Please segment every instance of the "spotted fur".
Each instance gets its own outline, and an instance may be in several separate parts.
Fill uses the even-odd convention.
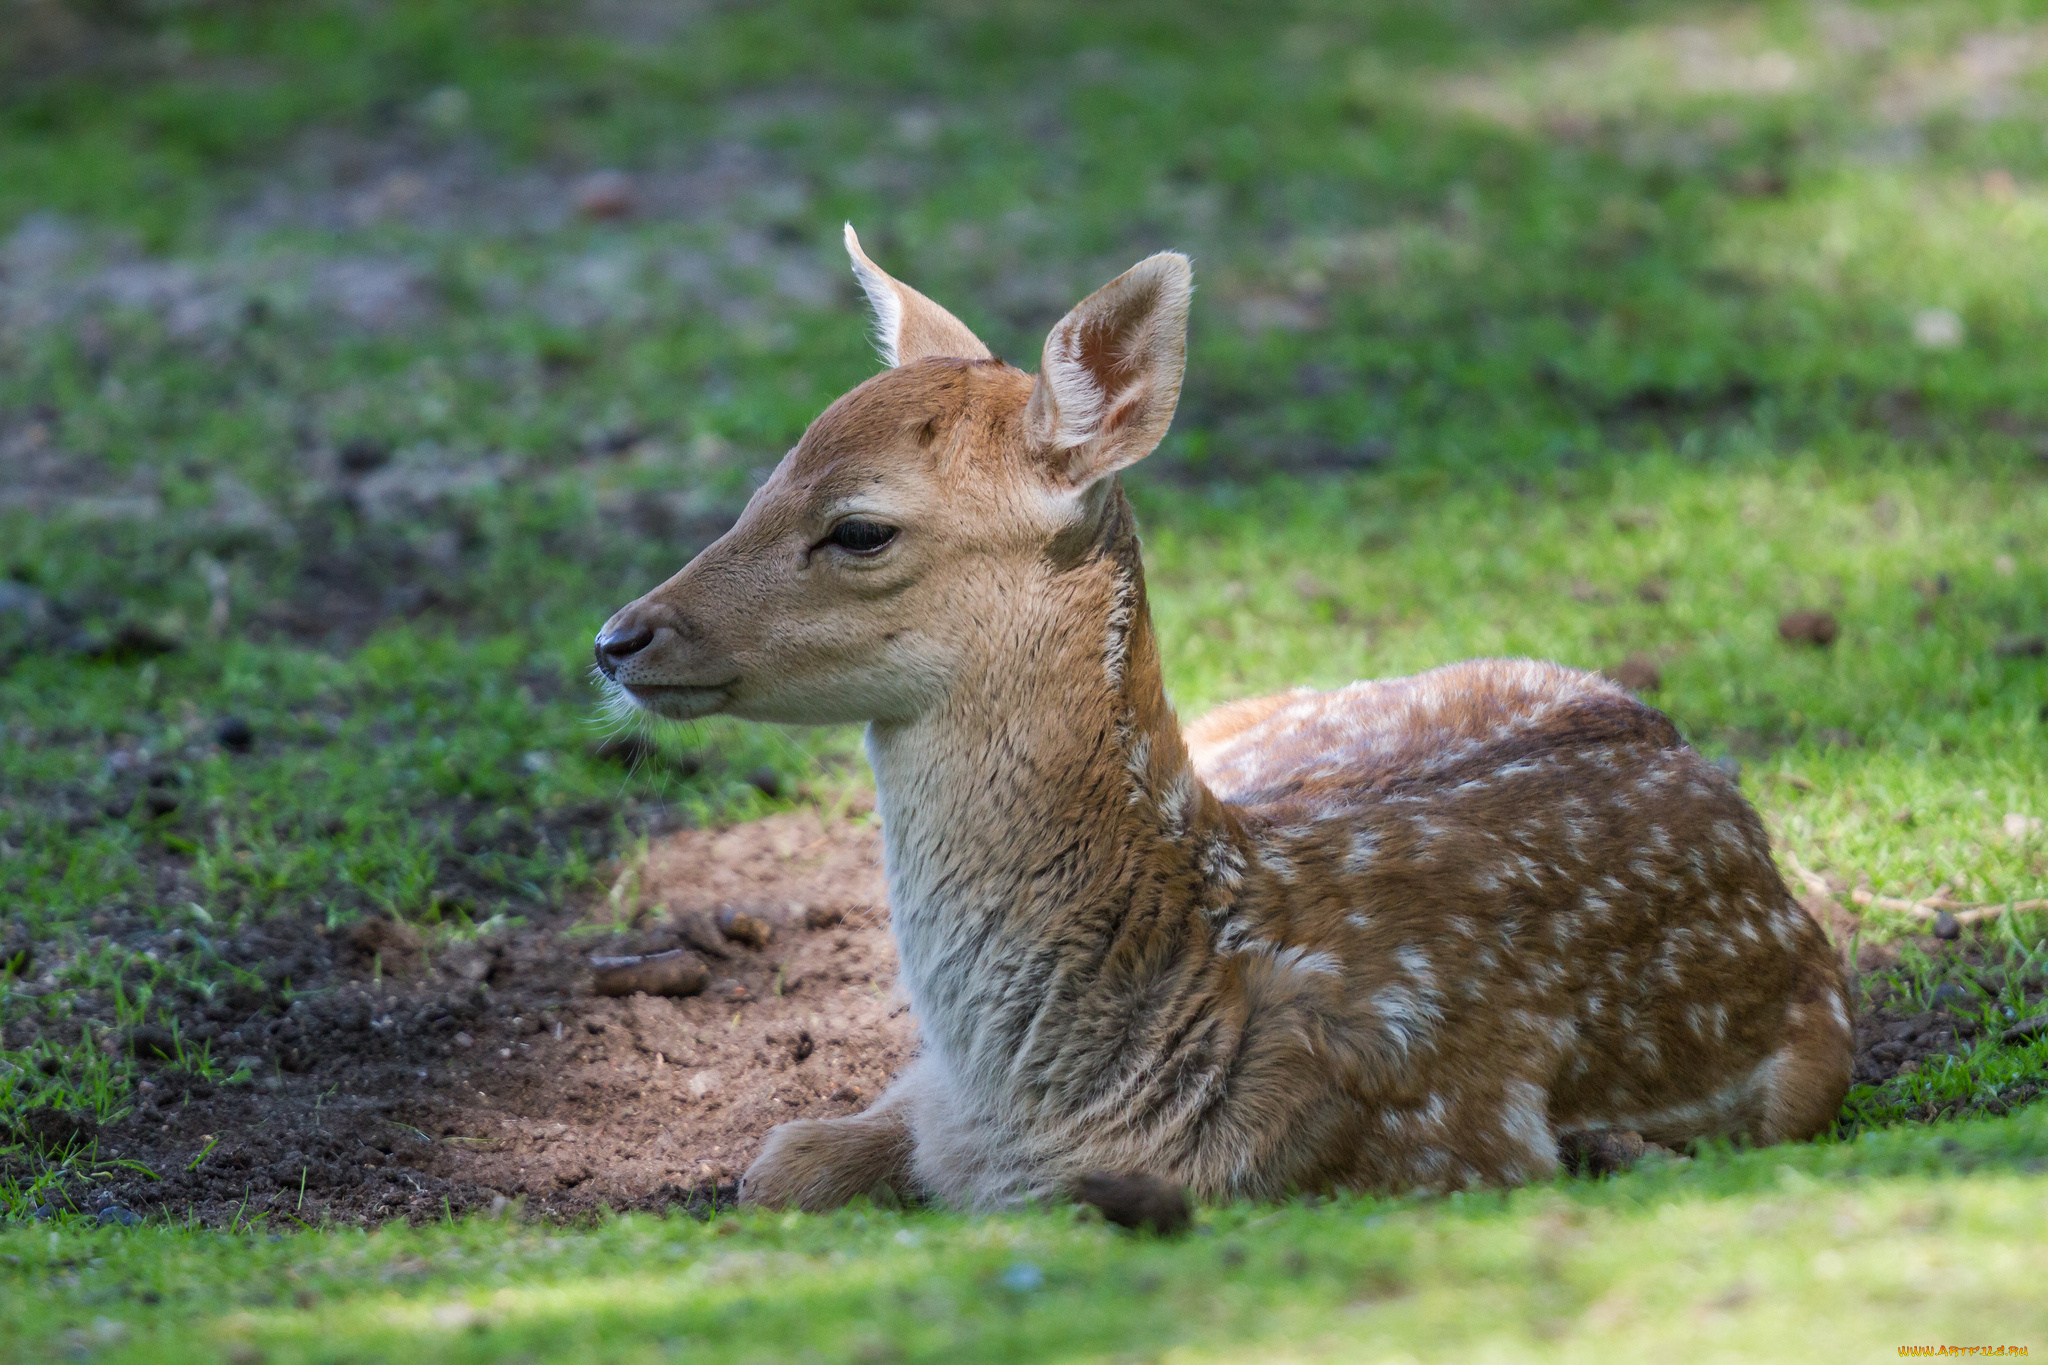
[[[1269,1197],[1304,1188],[1439,1189],[1540,1179],[1555,1169],[1561,1133],[1622,1127],[1667,1144],[1721,1133],[1761,1143],[1808,1136],[1829,1123],[1849,1080],[1850,1005],[1835,952],[1779,881],[1761,824],[1729,780],[1686,746],[1666,718],[1597,676],[1533,660],[1475,660],[1409,678],[1241,701],[1181,730],[1163,691],[1134,521],[1114,474],[1156,445],[1178,395],[1189,275],[1184,259],[1156,256],[1078,306],[1048,339],[1045,379],[978,355],[917,354],[916,338],[956,338],[957,321],[856,254],[865,287],[897,303],[892,367],[821,415],[725,539],[607,624],[598,655],[626,698],[667,715],[729,713],[785,722],[867,720],[902,977],[920,1025],[922,1056],[871,1111],[851,1119],[783,1125],[745,1176],[744,1193],[763,1203],[825,1208],[881,1185],[975,1207],[1062,1194],[1092,1170],[1150,1171],[1213,1197]],[[837,557],[824,537],[847,511],[901,528],[877,558]]]

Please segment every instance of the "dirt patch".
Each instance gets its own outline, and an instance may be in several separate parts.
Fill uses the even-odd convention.
[[[35,1130],[13,1136],[50,1149],[97,1140],[100,1158],[141,1162],[161,1179],[125,1175],[68,1196],[83,1207],[111,1198],[138,1212],[164,1211],[215,1223],[267,1213],[276,1221],[436,1216],[517,1198],[544,1215],[730,1201],[734,1182],[771,1126],[792,1119],[860,1111],[913,1055],[914,1029],[895,986],[874,825],[797,812],[722,831],[686,831],[659,843],[642,871],[645,911],[627,934],[595,933],[569,916],[488,939],[424,949],[406,928],[368,920],[328,935],[311,926],[272,923],[263,950],[293,961],[300,989],[288,1007],[261,995],[190,1011],[180,1027],[249,1080],[227,1085],[177,1069],[151,1037],[127,1039],[146,1076],[135,1112],[103,1128],[43,1109]],[[738,908],[770,928],[763,948],[721,939],[708,991],[689,999],[593,995],[591,954],[684,947],[682,916]]]
[[[365,920],[330,934],[287,920],[265,925],[248,950],[289,968],[296,995],[250,990],[189,1010],[179,1029],[248,1080],[222,1084],[179,1070],[163,1029],[121,1038],[146,1075],[135,1111],[105,1128],[45,1109],[14,1139],[51,1149],[98,1141],[100,1158],[140,1162],[161,1178],[124,1175],[65,1196],[84,1209],[105,1201],[217,1223],[266,1213],[276,1222],[430,1217],[520,1199],[530,1213],[562,1218],[605,1208],[707,1207],[733,1199],[735,1180],[775,1123],[860,1111],[914,1054],[914,1025],[897,991],[875,826],[858,812],[837,820],[802,811],[722,830],[683,831],[658,842],[623,886],[643,908],[616,934],[567,913],[505,935],[433,946],[403,926]],[[1857,1023],[1857,1082],[1878,1084],[1974,1044],[1982,997],[1960,985],[1914,990],[1892,946],[1861,952],[1871,1006]],[[596,995],[591,956],[679,949],[704,956],[710,985],[691,998]],[[2002,990],[2015,967],[1976,938],[1918,944],[1947,979]],[[2003,1111],[2035,1097],[2040,1087],[2020,1086],[1914,1118]],[[717,930],[737,912],[759,922],[768,939],[755,947]],[[2038,972],[2017,983],[2031,1004],[2048,989]]]
[[[2043,1003],[2048,1000],[2048,967],[1982,933],[1967,931],[1953,943],[1931,938],[1904,941],[1905,952],[1923,955],[1927,964],[1918,972],[1903,969],[1901,943],[1862,949],[1857,961],[1867,1003],[1856,1020],[1855,1084],[1881,1086],[1908,1072],[1940,1064],[1944,1058],[1973,1051],[1986,1031],[1996,1032],[2003,1043],[2023,1047],[2037,1037]],[[1903,1116],[1912,1121],[1930,1122],[1979,1114],[2000,1115],[2038,1099],[2048,1088],[2048,1078],[2037,1077],[2005,1085],[1995,1093],[1973,1093],[1910,1106]],[[2024,1001],[2023,1007],[1985,1007],[1988,1000]]]

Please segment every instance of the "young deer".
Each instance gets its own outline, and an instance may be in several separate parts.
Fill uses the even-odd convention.
[[[1558,1167],[1560,1137],[1625,1129],[1666,1144],[1722,1133],[1760,1144],[1815,1134],[1832,1120],[1850,1078],[1850,1003],[1835,952],[1779,880],[1761,824],[1730,781],[1686,746],[1666,718],[1595,675],[1527,659],[1466,662],[1405,679],[1240,701],[1181,731],[1163,690],[1132,513],[1116,477],[1163,438],[1180,391],[1192,274],[1184,256],[1155,254],[1085,299],[1051,331],[1036,378],[999,361],[952,315],[869,262],[849,226],[845,241],[876,317],[887,368],[828,407],[759,490],[735,526],[669,581],[617,612],[596,639],[597,663],[622,698],[666,718],[725,714],[781,723],[866,723],[902,977],[921,1030],[922,1057],[863,1115],[780,1125],[743,1179],[745,1197],[818,1210],[882,1187],[977,1207],[1065,1194],[1088,1172],[1144,1172],[1184,1182],[1201,1196],[1264,1198],[1314,1188],[1437,1189],[1541,1179]]]

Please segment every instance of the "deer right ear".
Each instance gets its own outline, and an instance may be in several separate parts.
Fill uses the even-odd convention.
[[[961,321],[924,295],[886,274],[866,256],[850,223],[845,224],[844,239],[857,278],[874,312],[876,346],[885,364],[892,368],[931,356],[975,360],[991,358],[992,353]]]
[[[1193,287],[1190,261],[1179,253],[1161,253],[1144,260],[1082,301],[1050,332],[1026,416],[1027,437],[1059,478],[1081,488],[1144,458],[1164,436],[1176,407],[1184,367],[1188,311]]]

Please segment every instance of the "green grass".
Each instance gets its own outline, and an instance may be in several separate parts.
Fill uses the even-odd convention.
[[[2048,1205],[2048,1109],[2009,1118],[1828,1146],[1713,1154],[1643,1169],[1626,1178],[1430,1200],[1358,1198],[1205,1210],[1184,1240],[1131,1236],[1067,1210],[978,1217],[854,1208],[827,1216],[615,1217],[574,1229],[484,1220],[273,1235],[261,1226],[196,1232],[174,1227],[0,1230],[0,1279],[19,1308],[0,1324],[0,1348],[42,1344],[108,1361],[326,1361],[551,1359],[589,1361],[1435,1360],[1862,1359],[1906,1345],[2037,1345],[2048,1319],[2034,1288],[2048,1263],[2037,1229]]]
[[[595,625],[684,560],[828,400],[873,370],[837,224],[1023,364],[1072,300],[1150,250],[1191,250],[1199,284],[1183,409],[1164,448],[1134,475],[1169,686],[1184,711],[1279,686],[1401,673],[1480,653],[1531,653],[1598,668],[1640,653],[1663,674],[1654,699],[1708,753],[1733,756],[1782,849],[1846,886],[1989,901],[2048,895],[2048,666],[2000,644],[2048,631],[2048,7],[2010,0],[1855,6],[1656,4],[925,5],[788,0],[664,19],[657,6],[512,3],[34,5],[0,11],[0,461],[63,452],[89,502],[0,509],[0,572],[43,595],[56,628],[0,608],[0,927],[35,963],[0,989],[0,1122],[39,1108],[119,1115],[135,1074],[104,1033],[225,992],[282,1001],[294,981],[236,947],[264,919],[393,913],[449,937],[567,903],[603,916],[608,861],[669,822],[743,819],[845,783],[854,737],[712,723],[660,736],[663,760],[627,772],[586,752],[603,727],[582,674]],[[1895,1126],[1879,1137],[1475,1205],[1354,1206],[1212,1213],[1214,1238],[1154,1247],[1046,1215],[987,1221],[879,1213],[714,1231],[628,1219],[575,1235],[489,1226],[278,1242],[180,1232],[0,1232],[36,1289],[15,1341],[166,1360],[246,1336],[272,1352],[385,1350],[503,1259],[531,1296],[447,1337],[447,1354],[571,1356],[579,1330],[620,1345],[701,1336],[703,1356],[863,1350],[904,1335],[906,1359],[1177,1351],[1183,1358],[1641,1354],[1645,1342],[1801,1356],[2015,1323],[2041,1185],[2007,1167],[1954,1183],[1850,1171],[1873,1150],[1940,1156],[1940,1134]],[[1852,1095],[1845,1133],[2041,1076],[2038,1041]],[[364,439],[449,484],[368,509],[351,505],[334,453]],[[639,175],[648,211],[606,224],[565,212],[577,175],[608,165]],[[326,263],[395,271],[406,303],[382,322],[338,315]],[[222,1285],[321,1261],[315,1307],[231,1306]],[[89,1338],[116,1285],[171,1275],[124,1345]],[[1539,1276],[1527,1243],[1563,1207],[1598,1233]],[[1790,609],[1831,610],[1842,636],[1827,650],[1778,639]],[[1383,1252],[1412,1291],[1356,1314],[1344,1308]],[[371,1251],[436,1265],[408,1289],[358,1283]],[[1008,1298],[988,1278],[1021,1257],[1043,1267],[1047,1288]],[[1245,1246],[1242,1293],[1212,1294],[1226,1237]],[[0,1193],[17,1212],[95,1152]],[[125,626],[180,645],[159,657],[113,648]],[[1955,969],[1907,957],[1900,979],[1923,993]],[[1997,951],[2034,956],[2048,929],[2026,918]],[[1969,1129],[2023,1147],[2031,1111]],[[226,716],[253,726],[252,753],[214,742]],[[1940,1205],[1951,1221],[1900,1230],[1900,1211]],[[1912,1274],[1937,1287],[1909,1303],[1887,1295]],[[229,1064],[181,1036],[193,1070]],[[1298,1235],[1310,1270],[1274,1271]],[[1876,910],[1867,938],[1909,927]]]

